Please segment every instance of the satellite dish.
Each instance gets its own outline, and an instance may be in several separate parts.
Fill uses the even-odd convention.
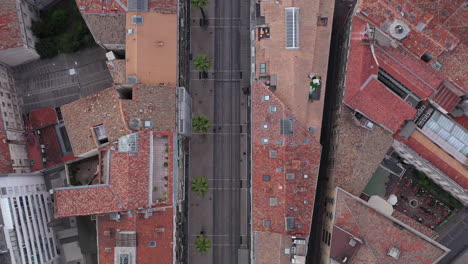
[[[141,129],[142,123],[140,119],[135,117],[131,117],[129,121],[129,126],[131,130],[138,130],[140,127]]]

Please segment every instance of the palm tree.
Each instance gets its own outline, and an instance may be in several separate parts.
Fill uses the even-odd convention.
[[[209,186],[208,181],[205,177],[197,177],[192,180],[192,182],[191,187],[192,191],[200,195],[204,195],[208,190]]]
[[[206,133],[208,130],[212,125],[211,121],[209,119],[206,115],[200,115],[196,117],[195,117],[192,122],[192,128],[198,133]]]
[[[203,17],[203,21],[206,23],[207,21],[203,8],[207,6],[209,2],[209,0],[191,0],[192,5],[195,7],[200,9]]]
[[[201,236],[198,236],[195,242],[195,250],[200,253],[205,253],[211,248],[212,244],[212,242],[207,238],[203,235],[199,235]]]
[[[211,67],[211,63],[212,65],[210,58],[206,55],[197,55],[194,60],[194,63],[195,69],[199,71],[204,73],[208,71]]]

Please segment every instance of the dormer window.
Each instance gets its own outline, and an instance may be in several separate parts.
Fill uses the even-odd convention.
[[[102,124],[94,127],[93,126],[93,130],[97,141],[99,145],[100,145],[104,144],[108,142],[108,139],[105,130],[104,126]]]

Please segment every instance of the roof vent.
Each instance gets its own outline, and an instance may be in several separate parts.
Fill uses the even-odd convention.
[[[436,60],[437,61],[434,61],[430,64],[435,70],[440,71],[443,65],[442,64],[442,63]]]
[[[135,117],[131,117],[129,121],[129,125],[130,129],[135,130],[136,130],[140,128],[141,128],[142,124],[141,120],[140,119]]]
[[[400,253],[400,250],[394,247],[391,247],[387,253],[387,255],[388,255],[395,259],[399,259],[401,251]]]
[[[409,34],[410,30],[407,24],[402,21],[398,20],[396,20],[392,22],[389,27],[389,31],[390,35],[396,39],[401,40],[407,36]]]

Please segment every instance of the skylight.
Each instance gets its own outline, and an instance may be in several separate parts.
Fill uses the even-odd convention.
[[[286,49],[298,49],[299,47],[299,8],[295,7],[291,7],[289,8],[285,8],[285,21],[286,43]]]

